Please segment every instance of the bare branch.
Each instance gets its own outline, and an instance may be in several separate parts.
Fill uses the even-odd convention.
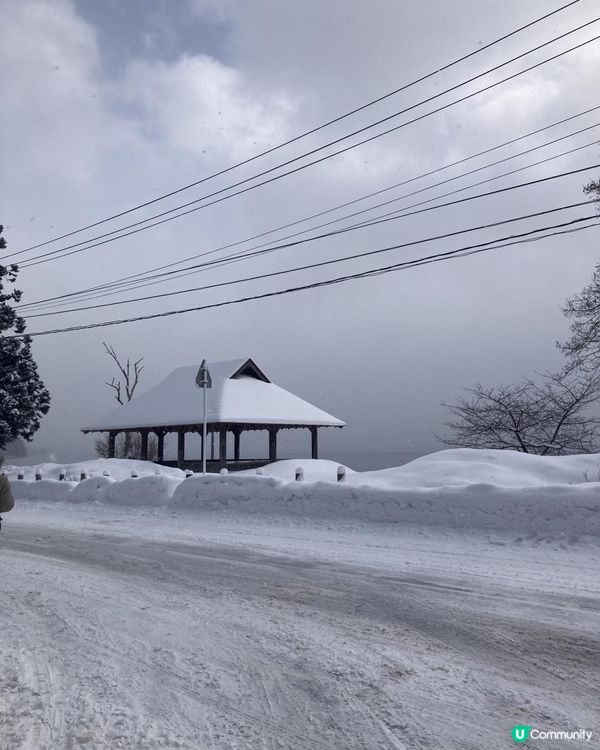
[[[115,398],[122,406],[123,404],[121,397],[121,385],[119,381],[115,382],[114,376],[111,383],[105,382],[106,385],[115,390]]]
[[[139,382],[140,373],[145,367],[141,364],[144,358],[141,358],[134,363],[132,373],[130,360],[128,357],[124,366],[115,351],[114,347],[103,342],[104,347],[106,352],[116,364],[123,378],[125,395],[127,402],[131,401],[134,395],[135,390]],[[124,403],[122,399],[122,386],[121,381],[116,381],[114,377],[111,383],[106,383],[108,386],[114,389],[116,393],[115,398],[120,404]]]
[[[546,455],[594,451],[600,430],[600,418],[587,412],[600,397],[600,378],[590,373],[566,369],[557,373],[542,373],[537,381],[526,379],[513,385],[485,388],[480,384],[464,390],[470,395],[460,399],[453,405],[443,404],[450,410],[450,416],[444,423],[449,432],[442,440],[447,446],[481,448],[510,449],[526,453]]]

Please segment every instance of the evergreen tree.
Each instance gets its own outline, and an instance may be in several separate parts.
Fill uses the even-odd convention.
[[[31,338],[23,333],[26,327],[25,322],[16,312],[10,303],[19,303],[22,293],[19,289],[13,289],[10,293],[4,290],[6,283],[15,284],[19,267],[13,264],[6,266],[0,265],[0,453],[11,442],[20,437],[30,441],[39,428],[41,419],[49,410],[50,396],[39,376],[31,351]],[[6,248],[6,241],[2,236],[3,228],[0,224],[0,252]],[[17,334],[17,339],[10,336]]]

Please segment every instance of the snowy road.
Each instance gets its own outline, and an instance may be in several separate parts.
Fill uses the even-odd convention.
[[[600,747],[600,593],[595,584],[598,547],[526,549],[472,540],[466,555],[464,538],[404,531],[378,534],[329,528],[262,526],[260,520],[196,521],[197,526],[163,540],[155,528],[143,534],[130,518],[115,531],[108,520],[86,516],[75,524],[72,518],[45,520],[43,511],[31,511],[6,522],[0,543],[2,619],[0,625],[0,747],[14,749],[110,748],[287,749],[455,748],[479,750],[511,747],[510,728],[517,723],[560,729],[591,728],[596,736],[591,743],[553,742],[552,747]]]

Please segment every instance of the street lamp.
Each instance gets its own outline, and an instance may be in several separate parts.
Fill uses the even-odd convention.
[[[197,374],[195,382],[197,387],[202,388],[203,392],[203,431],[202,454],[203,458],[202,463],[202,470],[204,475],[206,475],[206,446],[207,432],[206,409],[206,401],[207,397],[206,390],[212,387],[212,380],[205,359],[203,359]]]

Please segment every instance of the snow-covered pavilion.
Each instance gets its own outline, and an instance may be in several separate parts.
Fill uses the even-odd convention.
[[[207,392],[207,433],[219,435],[219,459],[206,461],[212,470],[220,468],[251,468],[277,460],[277,433],[283,429],[309,429],[311,436],[312,458],[318,458],[318,428],[323,427],[343,427],[345,423],[328,413],[274,384],[251,358],[208,363],[213,386]],[[194,384],[199,367],[195,365],[176,369],[155,387],[117,408],[81,431],[86,434],[92,432],[109,432],[109,456],[114,457],[115,441],[119,433],[136,432],[141,435],[141,459],[148,460],[148,439],[151,433],[156,434],[158,447],[157,462],[168,464],[174,463],[181,468],[197,468],[207,447],[202,444],[200,459],[186,460],[185,451],[186,433],[198,433],[202,439],[203,407],[202,391]],[[243,431],[267,430],[269,435],[269,458],[262,460],[240,460],[240,439]],[[176,462],[164,461],[164,438],[170,432],[178,435]],[[233,433],[233,456],[227,459],[227,433]]]

